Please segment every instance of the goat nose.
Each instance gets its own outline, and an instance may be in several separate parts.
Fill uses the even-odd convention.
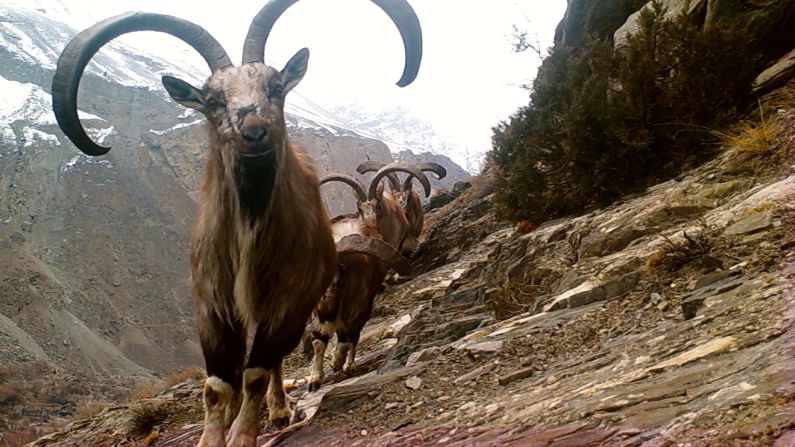
[[[254,126],[243,128],[241,134],[242,138],[249,143],[258,143],[262,142],[266,139],[267,135],[267,130],[264,128],[266,127]]]

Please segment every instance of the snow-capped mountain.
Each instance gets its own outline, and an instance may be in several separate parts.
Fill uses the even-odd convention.
[[[448,157],[460,166],[470,172],[475,172],[478,168],[478,157],[471,154],[466,150],[462,151],[451,137],[439,134],[430,122],[417,116],[410,110],[404,107],[396,106],[385,110],[375,111],[357,103],[352,103],[332,108],[331,112],[348,127],[363,135],[383,141],[393,153],[399,153],[407,150],[416,154],[427,152]]]
[[[17,6],[6,6],[0,9],[0,47],[25,63],[49,70],[55,69],[59,52],[77,31],[65,23],[52,18],[73,16],[61,2],[55,2],[55,7],[45,8],[44,4],[49,2],[38,1],[32,4],[33,8]],[[129,87],[145,88],[162,96],[167,100],[167,95],[160,82],[160,77],[166,74],[179,77],[195,85],[201,85],[209,73],[206,66],[196,66],[193,61],[173,59],[181,53],[177,51],[169,52],[168,59],[127,45],[118,41],[112,41],[93,57],[87,68],[86,73],[100,76],[110,82]],[[346,129],[344,125],[327,112],[298,93],[292,92],[286,108],[290,125],[301,128],[319,128],[334,133],[355,133],[354,129]]]
[[[288,126],[300,129],[321,129],[335,135],[356,135],[383,141],[394,155],[407,150],[417,154],[428,152],[439,155],[444,155],[471,172],[475,171],[476,161],[465,152],[458,151],[451,139],[438,134],[430,123],[415,116],[407,108],[399,107],[380,111],[367,110],[354,103],[327,111],[298,92],[293,91],[286,106]],[[62,0],[11,0],[0,11],[0,48],[12,53],[14,57],[48,70],[54,70],[59,52],[76,32],[75,27],[101,18],[87,18],[83,12],[76,14]],[[166,94],[160,83],[160,77],[167,74],[178,77],[199,86],[208,74],[207,68],[187,46],[171,48],[164,54],[155,54],[129,44],[131,36],[125,36],[107,45],[94,57],[86,71],[120,85],[147,89],[167,99]],[[168,129],[152,129],[158,133]],[[182,118],[191,117],[190,113]]]

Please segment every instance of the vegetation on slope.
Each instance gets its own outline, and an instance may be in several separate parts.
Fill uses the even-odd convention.
[[[487,160],[497,183],[497,200],[501,216],[513,220],[541,221],[582,210],[590,205],[605,205],[626,194],[675,175],[702,162],[715,153],[715,130],[727,128],[750,105],[750,84],[765,61],[752,31],[739,22],[701,29],[683,15],[670,20],[660,2],[655,2],[652,8],[644,8],[640,15],[638,32],[629,38],[627,46],[616,50],[609,39],[591,38],[577,49],[557,44],[543,63],[533,84],[530,103],[494,128],[493,147]]]

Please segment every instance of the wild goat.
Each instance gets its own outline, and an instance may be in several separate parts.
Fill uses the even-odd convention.
[[[404,209],[409,225],[408,233],[398,249],[404,254],[409,254],[416,250],[419,244],[419,237],[422,231],[424,223],[424,213],[422,203],[418,194],[412,187],[415,176],[409,174],[401,184],[396,174],[392,173],[387,176],[393,196]],[[436,163],[426,162],[415,164],[416,168],[426,172],[434,172],[438,181],[447,175],[446,168]],[[383,163],[373,162],[363,162],[356,169],[360,174],[377,171],[385,166]],[[426,188],[426,198],[430,195]]]
[[[111,149],[95,144],[86,134],[79,121],[76,104],[79,83],[86,65],[102,45],[127,32],[148,30],[168,33],[188,43],[203,56],[212,73],[200,90],[170,75],[161,79],[172,99],[207,116],[209,143],[202,190],[203,196],[191,244],[193,294],[197,325],[208,374],[203,393],[206,420],[199,446],[225,446],[225,430],[231,426],[228,446],[253,446],[259,429],[258,413],[266,393],[270,420],[277,425],[289,424],[291,414],[283,387],[283,358],[296,347],[310,314],[337,272],[337,254],[315,172],[304,152],[288,143],[284,114],[285,95],[298,84],[306,72],[309,53],[306,48],[297,52],[281,71],[263,64],[265,43],[275,21],[295,0],[274,0],[266,4],[252,20],[245,42],[241,67],[235,67],[220,44],[203,27],[175,17],[148,13],[127,13],[101,21],[78,34],[62,52],[53,82],[53,106],[59,125],[76,146],[89,155],[103,155]],[[421,32],[416,15],[406,0],[372,0],[394,21],[402,36],[406,54],[404,73],[397,85],[406,86],[415,79],[421,58]],[[247,348],[247,331],[255,330],[251,349]]]
[[[308,385],[309,391],[317,390],[321,385],[324,376],[323,369],[324,357],[327,345],[331,336],[336,333],[337,337],[337,348],[331,365],[334,370],[351,370],[355,362],[355,354],[361,331],[371,314],[374,299],[389,269],[392,268],[404,275],[409,274],[411,270],[407,260],[388,244],[384,243],[393,253],[392,258],[366,256],[358,254],[340,254],[337,274],[331,286],[315,308],[315,316],[311,325],[312,349],[314,356]],[[371,218],[374,211],[374,202],[367,202],[363,185],[354,178],[343,174],[330,174],[321,179],[321,185],[331,181],[341,181],[351,186],[357,195],[357,206],[361,212],[353,216],[344,216],[332,222],[332,232],[335,240],[344,240],[355,235],[367,236],[378,239],[382,238],[375,221]]]
[[[340,174],[325,177],[325,181],[339,181],[350,185],[357,196],[357,213],[370,225],[377,229],[385,242],[397,248],[402,245],[410,230],[410,225],[403,207],[397,198],[390,193],[385,191],[381,183],[384,178],[394,181],[396,171],[409,174],[409,178],[417,178],[423,187],[427,197],[430,193],[431,187],[429,181],[422,171],[413,165],[400,162],[395,162],[381,167],[372,178],[366,193],[361,183],[352,177]]]

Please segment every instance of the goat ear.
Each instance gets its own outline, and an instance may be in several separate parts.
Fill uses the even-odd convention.
[[[206,109],[203,96],[200,90],[192,86],[183,80],[169,76],[162,76],[162,82],[169,95],[178,103],[184,106],[198,111],[204,114]]]
[[[285,94],[297,85],[301,80],[305,74],[308,66],[309,51],[307,48],[303,48],[296,53],[287,63],[283,70],[280,73],[282,80]]]

